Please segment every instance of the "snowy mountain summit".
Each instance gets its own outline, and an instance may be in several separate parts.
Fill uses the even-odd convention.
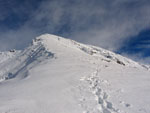
[[[148,66],[140,65],[140,64],[129,59],[114,53],[101,48],[89,45],[82,44],[72,40],[63,38],[55,35],[46,34],[38,37],[33,40],[30,46],[21,51],[11,50],[7,52],[0,52],[0,113],[150,113],[150,70]]]

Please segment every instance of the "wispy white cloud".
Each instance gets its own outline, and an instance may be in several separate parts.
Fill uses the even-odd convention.
[[[5,48],[16,47],[19,39],[21,41],[19,46],[26,44],[30,40],[36,36],[42,33],[54,33],[63,36],[85,43],[92,44],[106,48],[115,51],[119,49],[124,43],[124,41],[131,40],[133,39],[131,37],[136,35],[142,30],[150,27],[150,0],[73,0],[47,0],[42,2],[37,10],[29,14],[29,19],[23,24],[21,28],[16,30],[3,32],[0,32],[0,48],[5,47]],[[9,40],[13,40],[11,44],[9,44]],[[4,16],[0,16],[1,19]],[[25,10],[24,8],[21,9]]]
[[[109,0],[100,0],[99,2],[95,0],[92,1],[90,0],[87,2],[86,0],[80,1],[82,0],[77,0],[74,2],[69,2],[68,0],[64,0],[60,1],[57,0],[53,1],[49,1],[43,2],[38,10],[33,14],[34,16],[29,23],[31,23],[35,26],[41,26],[43,27],[42,31],[53,32],[57,32],[61,31],[63,25],[64,26],[69,26],[69,32],[67,31],[62,33],[62,36],[63,35],[82,42],[96,45],[101,46],[108,49],[115,50],[119,48],[123,45],[124,40],[126,40],[130,37],[136,35],[142,30],[146,28],[150,27],[150,2],[147,0],[142,0],[144,1],[138,0],[113,0],[115,1]]]
[[[39,35],[41,34],[39,34],[35,31],[34,30],[27,27],[24,27],[18,30],[11,30],[3,32],[0,32],[1,36],[0,34],[0,50],[3,51],[8,50],[14,48],[18,49],[22,49],[28,45],[31,41],[31,39]]]
[[[143,54],[142,53],[138,53],[132,54],[122,53],[122,55],[128,58],[133,59],[133,60],[138,62],[142,64],[146,64],[149,65],[150,63],[150,57],[144,57],[143,59]]]

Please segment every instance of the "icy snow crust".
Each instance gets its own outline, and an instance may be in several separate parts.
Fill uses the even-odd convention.
[[[33,40],[31,45],[22,51],[0,52],[0,113],[150,113],[150,75],[149,66],[141,65],[131,60],[104,49],[89,45],[85,45],[74,41],[57,36],[48,34],[45,34]]]

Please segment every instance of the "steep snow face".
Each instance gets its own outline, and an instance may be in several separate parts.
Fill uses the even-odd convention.
[[[22,51],[16,51],[6,52],[0,53],[0,75],[1,79],[0,86],[0,113],[150,113],[150,84],[149,82],[150,78],[150,74],[149,67],[141,65],[131,60],[121,56],[109,51],[94,46],[86,45],[67,39],[57,36],[46,34],[33,40],[31,45]]]
[[[8,66],[8,62],[12,61],[12,59],[16,57],[20,52],[21,51],[16,51],[12,50],[14,51],[2,52],[0,52],[0,81],[6,80],[5,79],[5,74],[8,70],[10,68],[5,68],[10,66]]]
[[[50,58],[54,56],[54,54],[50,52],[48,52],[42,43],[43,42],[38,42],[35,44],[33,44],[27,48],[23,51],[21,52],[17,51],[11,52],[12,51],[8,52],[5,52],[0,55],[1,59],[0,66],[1,66],[0,75],[1,81],[14,78],[25,78],[27,76],[28,70],[29,69],[33,67],[42,61],[43,61],[48,58]]]

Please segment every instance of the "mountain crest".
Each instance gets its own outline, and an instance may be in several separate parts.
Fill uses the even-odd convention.
[[[72,40],[53,35],[46,34],[35,38],[32,42],[28,47],[21,51],[15,51],[13,50],[8,52],[0,53],[0,101],[0,113],[133,113],[150,112],[149,104],[150,92],[149,87],[150,89],[149,77],[150,73],[147,68],[131,60],[109,51],[101,48],[89,45],[82,44]]]
[[[143,66],[143,67],[148,69],[149,67],[144,65],[140,65],[140,64],[134,61],[124,57],[120,55],[104,49],[99,47],[88,45],[82,44],[70,39],[68,39],[58,36],[49,34],[46,34],[42,35],[34,39],[32,42],[33,45],[42,44],[47,50],[51,50],[52,48],[56,48],[56,46],[61,46],[59,49],[63,46],[67,47],[71,49],[77,49],[85,53],[95,57],[99,57],[103,60],[110,62],[113,61],[119,64],[124,66],[139,67]]]
[[[5,58],[7,60],[1,60],[1,68],[4,70],[1,70],[0,75],[1,80],[15,78],[17,75],[19,78],[23,78],[27,76],[26,68],[31,68],[40,63],[41,62],[45,61],[46,59],[55,58],[60,54],[63,54],[67,56],[69,54],[73,51],[78,51],[82,53],[83,54],[89,55],[98,59],[100,59],[103,61],[109,62],[113,62],[118,64],[122,66],[130,66],[132,67],[149,69],[149,67],[144,65],[141,65],[136,62],[109,51],[101,48],[89,45],[82,44],[72,40],[63,38],[55,35],[48,34],[44,34],[32,40],[32,44],[28,47],[26,48],[22,51],[18,52],[9,52],[4,54],[4,55],[8,57]],[[12,54],[13,53],[15,55],[9,56],[10,53]],[[21,75],[19,77],[17,73],[21,73]],[[1,55],[0,57],[5,57]],[[3,59],[5,59],[4,58],[0,58]]]

